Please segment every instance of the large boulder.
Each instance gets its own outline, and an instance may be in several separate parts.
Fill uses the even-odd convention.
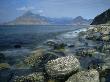
[[[91,69],[93,70],[86,71],[82,71],[75,74],[69,78],[66,82],[99,82],[99,75],[98,71]]]
[[[45,67],[47,74],[51,76],[52,77],[60,77],[65,76],[77,71],[80,67],[80,64],[77,58],[73,56],[68,56],[64,57],[58,58],[57,59],[49,61],[48,62]]]

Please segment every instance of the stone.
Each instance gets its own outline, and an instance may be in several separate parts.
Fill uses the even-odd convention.
[[[93,69],[92,70],[86,71],[82,71],[75,74],[70,77],[66,82],[99,82],[99,75],[98,71],[97,71]]]
[[[43,71],[45,67],[45,64],[49,61],[53,59],[59,58],[58,57],[56,54],[56,53],[48,51],[45,51],[45,49],[39,49],[35,51],[33,51],[31,55],[25,58],[24,63],[25,61],[24,65],[25,64],[30,67],[32,67],[30,68],[34,71]]]
[[[48,61],[48,62],[45,67],[45,69],[48,75],[50,75],[52,77],[59,77],[62,76],[60,77],[65,76],[71,74],[72,72],[76,72],[80,67],[80,64],[77,58],[73,56],[67,56],[65,57],[61,57],[54,60]]]
[[[30,74],[26,76],[19,76],[21,77],[17,76],[15,77],[14,82],[44,82],[44,77],[42,73],[33,73],[31,74]]]

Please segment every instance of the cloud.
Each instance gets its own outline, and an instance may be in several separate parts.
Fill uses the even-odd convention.
[[[43,13],[45,11],[41,10],[37,10],[38,13]]]
[[[25,11],[34,10],[36,8],[32,6],[29,7],[27,6],[24,6],[16,9],[19,11]]]

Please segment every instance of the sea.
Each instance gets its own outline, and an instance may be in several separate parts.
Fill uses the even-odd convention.
[[[8,57],[9,57],[9,56],[16,59],[16,61],[18,57],[18,61],[21,57],[22,58],[27,55],[31,53],[30,52],[37,49],[37,48],[42,46],[44,42],[50,39],[62,39],[62,41],[66,40],[70,40],[69,39],[76,36],[75,33],[81,29],[83,29],[89,26],[83,25],[14,25],[16,26],[12,25],[14,26],[0,26],[0,53],[6,54],[4,55]],[[15,48],[15,45],[19,45],[22,47],[20,48]],[[15,60],[11,61],[14,62],[14,61]]]

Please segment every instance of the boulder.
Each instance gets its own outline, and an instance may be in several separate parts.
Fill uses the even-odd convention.
[[[45,67],[45,64],[50,60],[58,58],[58,57],[55,53],[47,51],[46,51],[43,49],[39,49],[35,51],[30,55],[31,56],[26,57],[24,61],[25,63],[23,64],[25,64],[32,68],[33,71],[43,71]]]
[[[68,45],[64,44],[61,40],[57,40],[51,39],[53,40],[47,40],[44,44],[54,49],[59,49],[57,50],[62,49],[66,48],[64,47]]]
[[[30,74],[26,76],[19,76],[21,77],[16,76],[14,80],[14,82],[44,82],[44,77],[42,73],[32,73],[34,74]]]
[[[7,63],[0,63],[0,70],[10,69],[11,66]]]
[[[59,57],[55,54],[56,53],[48,52],[46,53],[41,57],[37,60],[39,61],[35,61],[37,62],[32,66],[33,71],[39,71],[44,72],[45,70],[45,64],[49,61],[57,58]]]
[[[48,75],[50,75],[52,77],[60,77],[65,76],[77,71],[80,67],[80,64],[77,58],[73,56],[67,56],[65,57],[61,57],[54,60],[48,61],[48,62],[45,67],[45,69]]]
[[[75,49],[77,57],[78,56],[90,56],[91,57],[94,53],[96,50],[95,48],[89,47],[84,47],[76,49]]]
[[[70,77],[66,82],[99,82],[99,75],[98,71],[91,69],[93,70],[86,71],[82,71],[75,74]]]

